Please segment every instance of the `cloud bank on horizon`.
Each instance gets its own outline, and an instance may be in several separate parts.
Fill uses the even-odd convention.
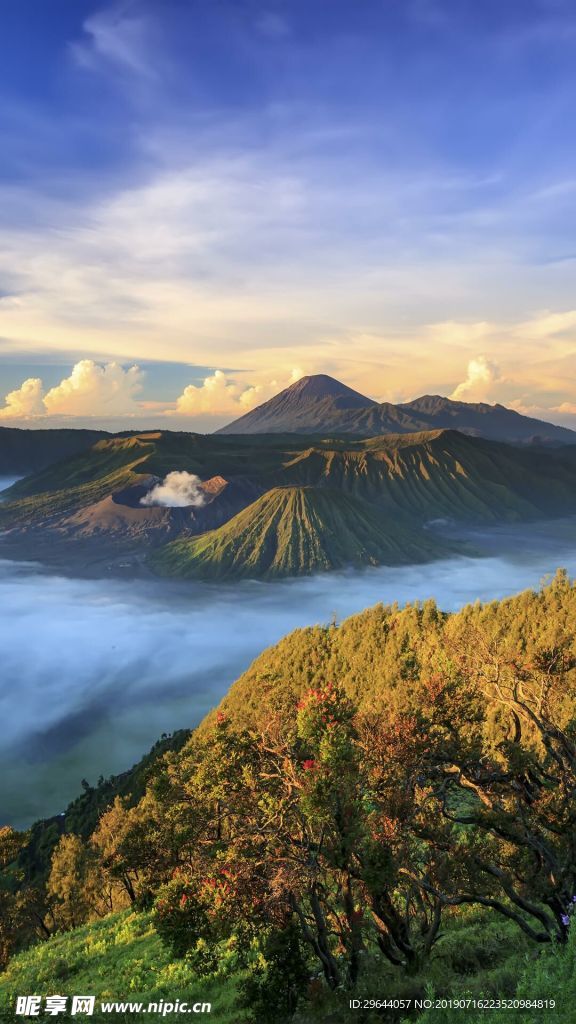
[[[5,14],[0,46],[2,165],[0,169],[0,388],[2,424],[165,424],[209,430],[263,402],[301,373],[328,372],[379,400],[404,401],[423,393],[442,393],[467,401],[497,401],[541,417],[576,426],[576,313],[573,294],[576,218],[576,138],[568,130],[576,98],[576,8],[563,0],[407,0],[402,4],[337,0],[251,0],[247,4],[153,0],[44,5],[24,0]],[[160,387],[157,360],[174,364],[170,387]],[[51,363],[50,379],[34,367]]]

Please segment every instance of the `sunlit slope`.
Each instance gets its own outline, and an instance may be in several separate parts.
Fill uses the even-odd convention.
[[[404,606],[379,604],[347,618],[337,626],[315,625],[295,630],[262,652],[232,686],[217,708],[210,712],[199,728],[206,729],[220,711],[242,726],[259,729],[274,714],[274,708],[292,706],[305,693],[329,680],[337,680],[363,711],[369,712],[387,707],[399,711],[412,708],[414,684],[426,669],[427,657],[447,644],[470,643],[470,630],[498,637],[512,661],[521,650],[522,657],[530,661],[543,644],[553,643],[553,636],[568,636],[570,656],[576,656],[574,625],[576,618],[576,584],[566,584],[561,575],[539,591],[528,590],[503,600],[464,605],[458,612],[446,613],[440,610],[433,599]],[[566,675],[566,712],[570,717],[576,693],[576,668]]]
[[[443,516],[466,521],[510,521],[536,518],[544,515],[569,514],[576,509],[576,465],[573,448],[553,453],[537,449],[521,449],[500,443],[466,436],[456,431],[446,430],[399,436],[389,436],[366,440],[346,449],[336,448],[332,450],[316,445],[301,452],[283,466],[281,480],[298,485],[329,486],[395,511],[403,511],[422,520]]]
[[[35,522],[84,507],[100,500],[116,490],[136,482],[142,466],[153,451],[153,444],[143,436],[99,441],[86,452],[82,452],[55,464],[18,482],[4,494],[5,503],[0,506],[0,524]]]
[[[151,564],[155,571],[163,575],[209,579],[270,578],[308,574],[351,566],[418,562],[438,554],[438,546],[428,535],[409,531],[367,504],[337,491],[305,487],[274,488],[220,528],[195,538],[175,541],[151,555]]]
[[[283,461],[291,459],[303,446],[302,440],[292,439],[287,446],[283,438],[234,439],[180,432],[157,431],[99,441],[88,450],[56,463],[23,479],[4,492],[0,510],[0,526],[40,524],[48,518],[71,513],[99,502],[112,493],[131,486],[152,475],[162,478],[169,472],[185,470],[206,479],[219,475],[249,481],[269,475],[282,467]],[[214,466],[219,466],[218,473],[213,472]]]

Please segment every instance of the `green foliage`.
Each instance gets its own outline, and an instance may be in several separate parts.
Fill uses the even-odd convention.
[[[152,553],[148,563],[161,575],[219,580],[256,577],[269,579],[324,571],[352,566],[407,563],[425,560],[447,551],[448,547],[425,533],[408,529],[366,502],[324,487],[283,487],[272,489],[218,529],[191,539],[180,539]]]
[[[28,884],[44,885],[50,871],[52,854],[62,834],[72,833],[85,839],[89,838],[97,827],[101,814],[112,804],[117,796],[123,797],[129,806],[136,804],[142,797],[155,766],[168,750],[178,751],[190,737],[190,730],[180,730],[157,741],[149,752],[129,770],[119,775],[100,780],[96,786],[90,787],[70,803],[63,815],[37,822],[32,827],[18,855],[18,867],[23,873]]]
[[[285,928],[272,930],[266,935],[262,944],[262,955],[240,983],[238,1005],[248,1011],[250,1020],[257,1024],[284,1024],[292,1019],[298,1005],[306,1001],[310,972],[297,922],[290,921]]]
[[[236,1024],[246,1017],[237,1007],[238,987],[242,975],[229,970],[229,960],[224,964],[229,973],[215,977],[200,976],[186,960],[174,960],[152,926],[150,915],[126,911],[68,933],[54,936],[49,942],[36,946],[12,960],[6,972],[0,976],[0,1020],[14,1021],[13,1008],[16,995],[26,993],[73,995],[84,992],[96,995],[98,999],[138,1000],[144,1002],[173,1001],[175,994],[181,999],[208,1001],[212,1003],[212,1016],[223,1024]],[[91,1020],[111,1020],[97,1012]],[[124,1020],[137,1021],[141,1016],[127,1015]]]
[[[445,616],[432,603],[372,609],[337,626],[298,631],[262,656],[240,680],[218,712],[181,747],[159,760],[138,803],[117,797],[85,839],[66,836],[57,848],[48,892],[59,927],[74,925],[91,888],[133,902],[135,907],[154,903],[153,914],[107,920],[145,920],[176,978],[222,979],[224,962],[240,986],[256,1020],[289,1018],[295,1007],[295,1021],[341,1019],[344,989],[361,997],[438,995],[511,996],[534,978],[517,979],[540,942],[548,949],[533,960],[542,986],[554,979],[571,994],[574,980],[561,941],[571,950],[576,876],[573,800],[576,769],[574,734],[576,588],[562,571],[541,590]],[[50,919],[39,903],[16,908],[13,899],[34,895],[12,870],[19,845],[28,839],[5,832],[5,935],[21,944],[35,937],[31,921]],[[59,937],[30,952],[38,963]]]
[[[486,986],[479,993],[477,988],[466,988],[459,993],[463,997],[503,998],[517,1000],[519,1004],[516,1009],[496,1009],[489,1011],[490,1019],[495,1024],[510,1024],[510,1020],[521,1020],[523,1024],[541,1024],[546,1020],[558,1020],[565,1024],[576,1024],[576,929],[572,929],[567,945],[557,948],[546,948],[538,952],[525,952],[515,971],[508,972],[505,981],[501,972],[502,984]],[[487,1011],[444,1009],[429,1009],[419,1018],[420,1024],[460,1024],[464,1014],[467,1024],[484,1024]],[[439,989],[436,984],[430,988],[433,994],[439,996],[448,994],[445,988]],[[551,1008],[544,1005],[545,1000],[555,1000],[555,1007]]]
[[[202,939],[205,948],[210,949],[206,944],[207,936],[214,940],[209,913],[210,908],[197,890],[185,878],[177,877],[160,887],[157,894],[154,907],[155,912],[154,919],[157,932],[176,957],[183,957],[189,949],[195,949],[198,953],[198,943]]]

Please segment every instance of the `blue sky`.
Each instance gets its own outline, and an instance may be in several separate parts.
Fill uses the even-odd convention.
[[[407,400],[427,391],[505,403],[560,422],[576,423],[576,170],[576,138],[572,129],[576,94],[576,9],[572,0],[366,0],[350,4],[338,0],[134,1],[103,6],[81,0],[22,0],[1,5],[0,51],[0,396],[8,394],[0,419],[21,425],[98,420],[111,425],[158,423],[210,430],[306,372],[330,372],[378,399]]]

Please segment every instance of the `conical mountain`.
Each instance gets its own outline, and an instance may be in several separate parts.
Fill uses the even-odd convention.
[[[429,535],[416,529],[411,530],[367,503],[327,488],[301,487],[278,487],[269,491],[220,528],[197,537],[178,540],[154,552],[148,562],[159,575],[217,580],[248,578],[268,579],[309,574],[352,566],[413,563],[428,560],[447,550]]]
[[[373,400],[364,396],[328,375],[319,374],[303,377],[271,399],[221,429],[217,433],[233,434],[270,433],[306,433],[326,430],[330,424],[339,422],[343,414],[369,408],[375,405]]]
[[[345,435],[372,437],[387,434],[411,433],[448,428],[489,439],[515,443],[576,444],[576,431],[522,415],[499,404],[461,402],[435,395],[427,395],[403,404],[376,403],[329,376],[319,374],[303,378],[267,402],[219,430],[221,434],[295,433],[335,437]]]

